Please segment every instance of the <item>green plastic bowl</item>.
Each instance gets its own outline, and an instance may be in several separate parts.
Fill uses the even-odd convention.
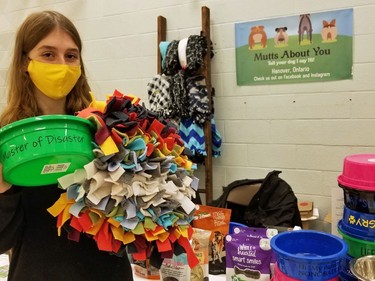
[[[0,159],[3,166],[3,178],[8,182],[14,185],[27,186],[39,186],[57,183],[57,179],[62,176],[71,173],[80,168],[94,159],[93,148],[93,140],[95,129],[91,122],[83,118],[67,115],[46,115],[25,119],[9,124],[0,129]]]
[[[349,232],[342,227],[342,220],[340,220],[337,225],[338,229],[338,233],[342,236],[343,240],[347,243],[348,247],[348,255],[349,255],[354,258],[357,258],[368,255],[374,255],[375,253],[375,239],[370,237],[362,236]]]

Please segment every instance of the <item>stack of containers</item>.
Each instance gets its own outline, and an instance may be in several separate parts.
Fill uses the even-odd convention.
[[[375,154],[356,154],[345,157],[342,174],[338,178],[338,185],[343,189],[344,195],[344,204],[343,217],[338,223],[338,231],[342,236],[348,246],[348,253],[346,261],[346,269],[340,273],[340,279],[349,281],[353,280],[357,280],[351,273],[349,269],[349,263],[351,259],[375,254]]]

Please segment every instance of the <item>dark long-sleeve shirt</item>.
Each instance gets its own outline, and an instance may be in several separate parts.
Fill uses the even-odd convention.
[[[0,254],[12,248],[12,258],[10,263],[8,280],[23,281],[64,281],[68,280],[77,281],[106,281],[115,280],[128,281],[133,280],[131,267],[127,256],[119,257],[98,249],[95,241],[82,233],[79,242],[69,240],[64,230],[59,238],[57,234],[56,219],[46,210],[56,202],[62,191],[54,185],[51,186],[31,187],[21,187],[15,186],[6,192],[0,195]]]

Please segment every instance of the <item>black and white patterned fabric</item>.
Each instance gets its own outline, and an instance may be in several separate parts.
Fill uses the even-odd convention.
[[[171,111],[172,99],[170,93],[170,77],[160,74],[158,74],[152,78],[152,80],[148,83],[147,88],[148,98],[150,106],[150,110],[156,113],[160,116],[166,118],[170,117]]]
[[[191,74],[193,74],[200,70],[204,65],[204,59],[207,53],[207,41],[205,37],[201,35],[192,35],[187,38],[189,39],[188,40],[186,49],[187,65],[187,71]]]
[[[187,117],[189,114],[189,105],[188,96],[186,90],[186,79],[185,74],[187,73],[183,70],[181,70],[171,77],[171,97],[173,105],[171,109],[171,117],[175,119],[176,120],[178,120],[183,117]]]
[[[210,101],[208,97],[208,93],[206,84],[205,77],[201,75],[197,76],[190,77],[186,79],[186,87],[188,96],[190,117],[193,118],[194,122],[201,124],[203,124],[206,120],[210,120],[212,116]]]
[[[181,68],[178,55],[178,48],[179,40],[172,40],[168,46],[165,59],[165,63],[164,74],[169,75],[167,76],[174,75],[181,69]]]

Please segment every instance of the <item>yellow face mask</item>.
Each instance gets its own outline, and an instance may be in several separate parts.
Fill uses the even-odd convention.
[[[53,99],[60,99],[66,96],[71,91],[81,75],[81,66],[71,66],[63,64],[55,64],[45,63],[33,60],[31,60],[28,66],[28,72],[32,81],[37,88],[44,94],[49,97]]]

